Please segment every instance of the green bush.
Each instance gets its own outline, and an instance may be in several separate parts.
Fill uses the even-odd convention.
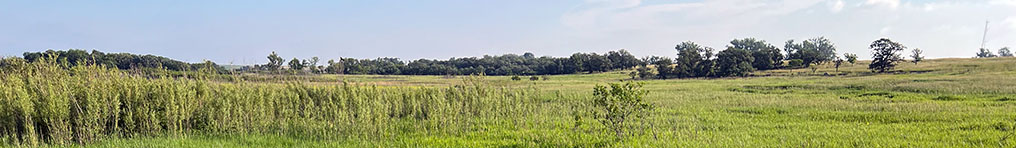
[[[623,84],[609,83],[609,87],[599,85],[594,88],[594,98],[592,103],[594,108],[594,118],[598,120],[605,126],[614,132],[615,136],[619,139],[623,138],[630,129],[634,128],[632,122],[640,122],[645,119],[656,106],[645,102],[644,97],[648,92],[641,89],[642,84],[635,82],[628,82]]]

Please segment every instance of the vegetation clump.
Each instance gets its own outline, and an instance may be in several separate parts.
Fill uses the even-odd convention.
[[[625,137],[629,133],[628,131],[634,128],[632,122],[645,122],[645,118],[650,115],[655,106],[645,101],[645,95],[649,92],[641,89],[642,84],[635,82],[628,82],[623,84],[611,83],[606,86],[597,85],[594,89],[594,98],[592,104],[595,109],[594,113],[594,117],[615,134],[616,137],[620,139]]]

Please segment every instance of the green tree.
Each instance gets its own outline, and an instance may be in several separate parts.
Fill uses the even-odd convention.
[[[686,41],[679,44],[674,48],[678,51],[678,57],[676,60],[675,66],[673,74],[679,77],[687,77],[706,76],[712,72],[712,61],[710,61],[712,54],[712,48],[701,46],[695,43],[690,41]]]
[[[277,71],[281,69],[281,67],[284,63],[284,59],[277,55],[275,51],[274,51],[267,57],[269,61],[264,67],[268,69],[268,70]]]
[[[708,47],[704,47],[706,48],[703,48],[703,54],[702,58],[703,58],[699,63],[695,65],[694,70],[696,78],[697,77],[705,77],[714,76],[715,72],[715,60],[712,58],[714,57],[713,53],[713,49]]]
[[[835,56],[836,49],[834,44],[829,40],[823,37],[819,37],[810,39],[804,41],[799,44],[795,44],[793,40],[789,40],[785,46],[785,50],[792,53],[789,54],[789,59],[801,59],[805,62],[804,65],[816,65],[825,62],[831,62]]]
[[[636,69],[636,70],[638,73],[638,77],[644,79],[646,79],[654,77],[656,75],[651,71],[653,70],[647,67],[643,66]]]
[[[844,56],[849,63],[851,64],[855,64],[856,60],[857,60],[857,56],[856,54],[848,53],[844,53]]]
[[[667,75],[671,75],[675,74],[676,70],[673,65],[673,61],[668,58],[661,58],[654,60],[653,64],[656,68],[657,72],[656,76],[662,79],[665,79],[669,76]]]
[[[869,47],[869,48],[873,50],[873,59],[868,68],[874,72],[878,72],[880,73],[889,71],[895,68],[897,62],[903,60],[901,57],[899,52],[903,51],[906,47],[899,43],[894,42],[887,38],[882,38],[873,42]]]
[[[295,71],[298,71],[303,70],[304,67],[303,62],[302,62],[298,59],[297,58],[293,58],[289,63],[289,68]]]
[[[914,60],[910,61],[915,64],[915,65],[924,60],[924,58],[922,54],[923,51],[918,48],[916,48],[912,50],[911,58]]]
[[[343,64],[339,62],[335,62],[334,60],[330,60],[326,63],[330,64],[325,68],[325,72],[332,74],[343,74],[344,68],[343,69]]]
[[[774,69],[782,65],[783,56],[780,51],[776,46],[769,44],[762,40],[757,40],[753,38],[745,38],[743,39],[735,39],[730,42],[731,45],[727,48],[733,48],[745,50],[749,51],[754,60],[753,59],[752,65],[755,69],[762,70]]]
[[[977,57],[980,58],[985,58],[998,57],[988,49],[986,48],[980,48],[979,52],[977,53]]]
[[[319,58],[315,56],[310,59],[306,60],[305,59],[303,65],[307,67],[312,73],[320,73],[320,68],[319,70],[317,65],[319,62]]]
[[[1003,47],[998,50],[998,56],[1003,57],[1013,57],[1013,53],[1010,51],[1009,47]]]
[[[641,89],[642,83],[633,82],[629,82],[622,84],[611,83],[607,86],[597,85],[594,90],[592,103],[595,109],[593,113],[595,119],[599,120],[602,124],[612,131],[618,139],[623,139],[628,130],[632,128],[632,122],[648,122],[643,120],[648,117],[655,108],[655,106],[645,101],[645,95],[649,92]]]
[[[626,69],[631,68],[637,66],[641,63],[638,58],[637,58],[624,49],[621,49],[617,51],[610,51],[606,54],[605,55],[609,60],[611,63],[611,69]]]
[[[804,67],[804,61],[800,59],[792,59],[788,61],[788,67],[787,67],[792,73],[793,71],[793,69],[802,67],[803,65]]]
[[[755,70],[752,66],[753,58],[750,51],[742,49],[736,48],[731,47],[718,53],[716,61],[716,68],[715,75],[720,77],[735,76],[747,76],[751,72]]]

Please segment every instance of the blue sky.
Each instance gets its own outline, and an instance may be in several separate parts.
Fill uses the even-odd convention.
[[[530,52],[540,55],[565,56],[575,52],[601,52],[624,48],[639,56],[651,55],[674,56],[673,45],[683,41],[692,41],[721,50],[731,39],[749,37],[762,39],[780,47],[789,39],[801,40],[819,36],[827,37],[837,44],[839,52],[858,53],[863,58],[868,56],[867,44],[881,37],[888,37],[912,48],[921,48],[928,57],[972,57],[980,44],[985,21],[990,21],[986,44],[988,48],[995,49],[1005,46],[1016,47],[1016,0],[514,0],[508,1],[462,0],[406,1],[372,0],[368,1],[61,1],[0,1],[0,56],[16,56],[27,51],[62,50],[70,48],[160,55],[191,62],[198,62],[205,59],[224,64],[243,64],[264,63],[267,54],[274,50],[287,59],[317,56],[327,60],[342,57],[367,58],[383,57],[443,59],[458,57]]]

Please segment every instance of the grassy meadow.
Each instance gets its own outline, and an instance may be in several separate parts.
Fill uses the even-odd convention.
[[[30,63],[0,72],[0,146],[85,147],[1016,147],[1016,58],[989,58],[985,59],[933,59],[917,64],[901,62],[894,74],[872,74],[867,69],[867,63],[846,64],[837,69],[829,65],[819,65],[817,69],[757,71],[750,77],[739,78],[638,80],[649,93],[645,98],[657,108],[630,133],[635,136],[617,139],[587,112],[594,86],[631,81],[627,71],[547,76],[536,81],[512,81],[509,76],[412,76],[334,75],[280,76],[250,74],[226,76],[229,80],[199,75],[182,78],[135,75],[128,71],[112,70],[95,66],[79,66],[64,70],[55,63]]]

